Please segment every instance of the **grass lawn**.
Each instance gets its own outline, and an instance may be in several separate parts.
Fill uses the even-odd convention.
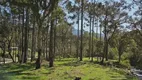
[[[48,67],[48,63],[47,61],[43,61],[42,64],[42,68],[37,70],[35,70],[34,63],[30,63],[19,65],[21,64],[15,63],[8,64],[2,65],[0,65],[0,80],[74,80],[76,76],[77,77],[81,77],[81,80],[138,80],[134,77],[130,76],[128,76],[125,70],[117,68],[112,68],[104,66],[102,66],[96,63],[89,62],[87,59],[81,62],[80,62],[75,59],[64,59],[60,61],[58,60],[56,60],[54,64],[56,65],[52,68],[50,68]]]

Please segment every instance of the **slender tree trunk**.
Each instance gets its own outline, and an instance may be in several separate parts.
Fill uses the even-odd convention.
[[[20,57],[21,53],[20,50],[21,52],[21,18],[20,14],[22,13],[19,13],[19,18],[18,16],[19,23],[18,27],[19,26],[18,34],[19,38],[18,36],[19,40],[18,47],[18,61],[20,64],[21,59],[21,55]],[[20,11],[20,10],[19,9],[19,11]]]
[[[91,57],[91,61],[93,61],[94,53],[94,17],[93,17],[92,30],[92,48]]]
[[[100,41],[102,41],[102,26],[100,24]]]
[[[108,49],[107,45],[108,47],[107,39],[106,28],[105,26],[105,31],[104,40],[104,44],[103,55],[101,63],[104,63],[104,58],[107,58],[106,55],[107,57],[107,51],[108,53],[107,49],[108,51],[107,47]],[[108,59],[106,59],[106,60],[107,60]]]
[[[98,39],[98,18],[96,18],[96,39]],[[99,52],[94,53],[97,55],[97,62],[98,60],[98,56],[99,58],[98,53]],[[97,46],[96,45],[96,47],[97,47]]]
[[[17,54],[18,61],[17,61],[19,64],[20,60],[20,56],[19,58],[20,50],[20,45],[21,41],[20,38],[21,40],[20,35],[21,37],[20,29],[21,25],[20,27],[20,12],[18,15],[18,26],[19,26],[17,31],[18,35],[17,33],[19,41],[18,39],[17,42],[18,43],[17,45],[18,49]]]
[[[6,42],[4,41],[0,44],[2,44],[1,48],[2,50],[2,55],[4,65],[5,63],[5,54],[6,50],[5,52],[6,48],[5,50],[6,46]]]
[[[53,32],[54,28],[54,20],[51,20],[51,24],[50,33],[50,39],[49,52],[49,67],[53,67],[53,59],[54,61],[53,57],[54,59],[53,46],[53,41],[54,37],[53,39],[53,34],[54,30]]]
[[[43,53],[43,58],[45,59],[46,58],[45,53],[45,32],[43,35],[42,47]]]
[[[80,52],[80,61],[84,60],[82,59],[83,55],[83,13],[84,9],[83,11],[84,5],[84,0],[81,0],[81,6],[82,4],[81,11],[81,39]]]
[[[16,52],[17,48],[16,48],[14,52],[15,56],[14,55],[15,59],[15,63],[17,61],[16,57],[17,58]]]
[[[46,60],[48,61],[49,60],[48,57],[48,45],[47,47],[48,41],[48,37],[46,40]]]
[[[91,25],[92,21],[91,14],[90,17],[90,23],[89,32],[90,30],[89,37],[89,60],[91,56],[91,31],[92,33],[91,28],[92,23]]]
[[[103,64],[104,63],[104,59],[105,57],[107,62],[108,58],[107,56],[108,52],[108,45],[107,32],[107,21],[106,23],[107,19],[107,9],[106,11],[105,15],[106,13],[105,19],[104,32],[104,44],[103,55],[101,63]]]
[[[61,42],[62,40],[62,48],[61,52],[63,59],[65,55],[64,47],[65,43],[64,45],[64,38],[63,31],[63,27],[61,32],[62,34]]]
[[[39,69],[41,66],[41,49],[38,49],[38,57],[36,61],[36,69]]]
[[[54,36],[54,52],[53,52],[55,56],[56,50],[56,27],[55,25],[54,27],[54,34],[53,32]],[[57,18],[56,20],[56,24],[57,26]]]
[[[105,52],[106,61],[108,61],[108,40],[106,40]]]
[[[15,62],[14,59],[11,54],[11,45],[12,37],[8,42],[8,53],[10,56],[13,62]]]
[[[24,14],[25,11],[23,7],[23,9],[22,22],[22,46],[21,44],[22,48],[22,52],[21,59],[20,63],[23,63],[24,59],[23,61],[24,57],[24,44],[23,46],[24,42],[24,26],[25,28],[24,19],[25,15]]]
[[[118,63],[122,62],[121,61],[121,55],[119,53],[119,58]]]
[[[108,11],[106,9],[106,14],[105,23],[105,27],[104,25],[105,29],[105,56],[107,62],[108,60],[108,42],[107,33],[108,35],[107,26],[107,19]]]
[[[96,18],[96,40],[98,37],[98,18]]]
[[[4,41],[3,50],[3,61],[5,65],[5,58],[6,46],[5,42]]]
[[[100,43],[102,40],[102,26],[100,24]],[[102,51],[100,51],[100,61],[102,57]]]
[[[49,60],[48,53],[48,34],[49,26],[47,26],[47,30],[46,39],[46,60],[48,61]]]
[[[24,46],[25,44],[25,48],[24,51],[25,49],[24,54],[24,59],[23,63],[26,63],[27,61],[28,49],[28,32],[29,20],[29,16],[28,7],[26,10],[26,20],[25,33],[25,40],[24,44],[25,42]]]
[[[80,9],[78,12],[78,25],[77,38],[77,57],[76,55],[77,59],[79,55],[79,25],[80,27],[79,23],[80,25],[79,20],[80,12],[79,14]]]
[[[41,46],[41,30],[42,26],[41,28],[41,23],[40,23],[38,31],[38,57],[36,61],[36,69],[39,69],[41,66],[41,49],[42,51]]]
[[[72,53],[72,30],[71,28],[70,40],[70,56]]]
[[[32,36],[32,43],[31,56],[31,63],[35,57],[34,53],[35,55],[35,18],[33,19],[33,23]]]

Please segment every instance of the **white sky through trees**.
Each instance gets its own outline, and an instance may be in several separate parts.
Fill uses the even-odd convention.
[[[133,7],[133,9],[130,11],[130,10],[126,10],[127,13],[128,13],[128,15],[132,15],[132,18],[134,16],[134,13],[137,10],[137,7],[135,6]],[[123,24],[125,30],[127,30],[127,28],[130,28],[129,24],[125,23]],[[84,31],[89,31],[89,26],[84,26],[84,28],[83,27]],[[78,25],[75,22],[73,26],[75,28],[76,31],[78,29]],[[68,16],[73,15],[72,13],[69,14],[67,11],[67,10],[64,11],[66,12],[67,16],[66,16],[66,19]],[[95,0],[99,2],[102,2],[102,3],[106,1],[110,1],[110,0]],[[131,4],[132,3],[132,0],[126,0],[127,4]],[[70,19],[67,19],[67,20],[69,23],[73,23],[74,21]],[[72,5],[74,5],[75,3],[74,0],[68,0],[72,2]],[[79,22],[80,23],[79,29],[81,29],[81,20]],[[117,1],[120,2],[121,0],[113,0],[113,1]],[[96,27],[94,28],[94,31],[96,31]],[[94,1],[94,0],[89,0],[89,1]],[[87,16],[86,14],[84,14],[84,17],[85,15]],[[86,23],[84,19],[84,23]],[[98,30],[100,30],[98,26]],[[64,7],[64,5],[61,6]],[[98,31],[98,34],[100,31]],[[129,29],[128,29],[129,30]]]

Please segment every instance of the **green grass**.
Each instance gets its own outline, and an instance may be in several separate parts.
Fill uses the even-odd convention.
[[[56,65],[52,68],[49,68],[48,66],[48,62],[44,61],[43,60],[41,69],[35,70],[34,63],[30,63],[24,64],[21,65],[16,63],[14,65],[13,63],[4,65],[0,65],[0,80],[74,80],[76,76],[77,77],[81,77],[81,80],[138,80],[134,77],[130,76],[129,77],[124,69],[116,68],[112,68],[104,66],[102,66],[94,62],[90,62],[89,60],[85,59],[85,60],[80,62],[75,59],[65,59],[61,60],[56,60],[54,64]]]

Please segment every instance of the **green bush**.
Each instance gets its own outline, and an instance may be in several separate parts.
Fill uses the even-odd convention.
[[[110,59],[114,59],[115,55],[113,52],[109,52],[108,57]]]
[[[142,56],[139,55],[141,54],[134,54],[132,55],[131,55],[130,59],[129,57],[130,63],[131,65],[137,68],[142,69]]]
[[[124,52],[121,57],[122,60],[129,60],[130,53],[128,53]]]
[[[129,60],[123,60],[119,63],[124,67],[129,68],[131,67],[130,62]]]
[[[109,49],[108,58],[111,59],[116,59],[117,55],[118,52],[116,48],[111,48]]]

